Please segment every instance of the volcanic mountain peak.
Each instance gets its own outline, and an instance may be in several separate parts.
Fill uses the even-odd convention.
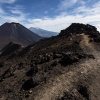
[[[12,22],[11,23],[7,22],[2,25],[0,26],[7,26],[10,25],[8,26],[13,25],[22,25],[20,23]]]
[[[14,22],[8,23],[10,22],[7,22],[3,24],[19,24],[21,23]]]
[[[98,34],[99,32],[98,33],[97,28],[91,25],[87,24],[76,23],[72,23],[69,27],[64,30],[63,29],[59,35],[61,36],[68,35],[68,36],[72,34],[80,34],[84,33],[90,35],[98,35],[96,34],[100,35]]]
[[[0,26],[0,42],[3,44],[0,44],[0,48],[4,47],[6,45],[11,42],[18,43],[16,44],[24,45],[25,46],[36,42],[40,40],[41,38],[42,40],[42,37],[36,34],[25,27],[19,23],[14,23],[16,22],[8,23],[9,22],[5,23],[4,24]]]

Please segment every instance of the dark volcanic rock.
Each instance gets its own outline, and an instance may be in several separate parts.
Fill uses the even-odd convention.
[[[27,76],[31,76],[37,73],[38,71],[38,70],[37,66],[32,66],[32,67],[26,74]]]
[[[71,54],[64,54],[64,55],[60,61],[59,62],[64,66],[72,64],[76,62],[79,62],[81,58],[82,59],[87,58],[95,59],[95,57],[93,55],[87,54],[75,53],[77,54],[73,53]]]
[[[9,55],[14,52],[18,50],[20,47],[21,49],[21,45],[12,43],[11,41],[9,44],[4,47],[4,48],[0,50],[1,54],[0,56],[4,56]]]
[[[22,84],[22,89],[24,90],[28,90],[32,88],[33,88],[38,85],[36,82],[34,82],[32,78],[24,82],[23,86]]]
[[[100,34],[98,34],[99,32],[98,33],[97,28],[91,25],[87,24],[86,25],[84,24],[76,23],[72,23],[69,27],[64,30],[63,29],[59,35],[62,36],[67,36],[75,34],[82,34],[82,33],[90,35],[94,37],[97,37],[99,35],[100,37]]]
[[[75,55],[71,54],[68,54],[64,55],[60,62],[62,65],[67,65],[72,64],[79,61],[79,58]]]
[[[85,100],[90,100],[89,97],[89,92],[87,87],[85,86],[80,85],[78,88],[78,92],[85,98],[87,99]]]

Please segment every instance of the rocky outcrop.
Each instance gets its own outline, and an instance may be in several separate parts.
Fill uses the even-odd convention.
[[[62,36],[67,36],[75,34],[86,34],[91,36],[92,37],[98,37],[99,36],[100,38],[100,34],[99,33],[98,35],[99,31],[97,31],[97,28],[91,25],[87,24],[86,25],[84,24],[76,23],[72,23],[69,27],[64,30],[63,29],[59,35]]]
[[[10,42],[10,43],[0,50],[1,53],[0,56],[5,56],[9,55],[13,53],[22,47],[21,46],[21,45]]]

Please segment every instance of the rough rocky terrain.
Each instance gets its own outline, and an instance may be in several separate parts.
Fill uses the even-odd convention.
[[[48,39],[43,39],[36,43],[28,46],[25,48],[19,47],[21,46],[13,43],[11,43],[1,50],[0,61],[0,100],[100,100],[100,47],[100,34],[94,26],[89,25],[79,24],[74,23],[71,25],[66,29],[61,31],[59,35],[57,36],[52,37]],[[9,51],[9,45],[11,49],[12,48],[14,47],[15,49]]]

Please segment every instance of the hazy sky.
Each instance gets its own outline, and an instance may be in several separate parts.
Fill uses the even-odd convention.
[[[18,22],[29,28],[30,27],[37,27],[48,30],[53,31],[59,32],[61,30],[67,27],[72,23],[74,23],[76,22],[95,25],[98,29],[100,32],[100,0],[0,0],[0,24],[2,24],[6,22]]]

